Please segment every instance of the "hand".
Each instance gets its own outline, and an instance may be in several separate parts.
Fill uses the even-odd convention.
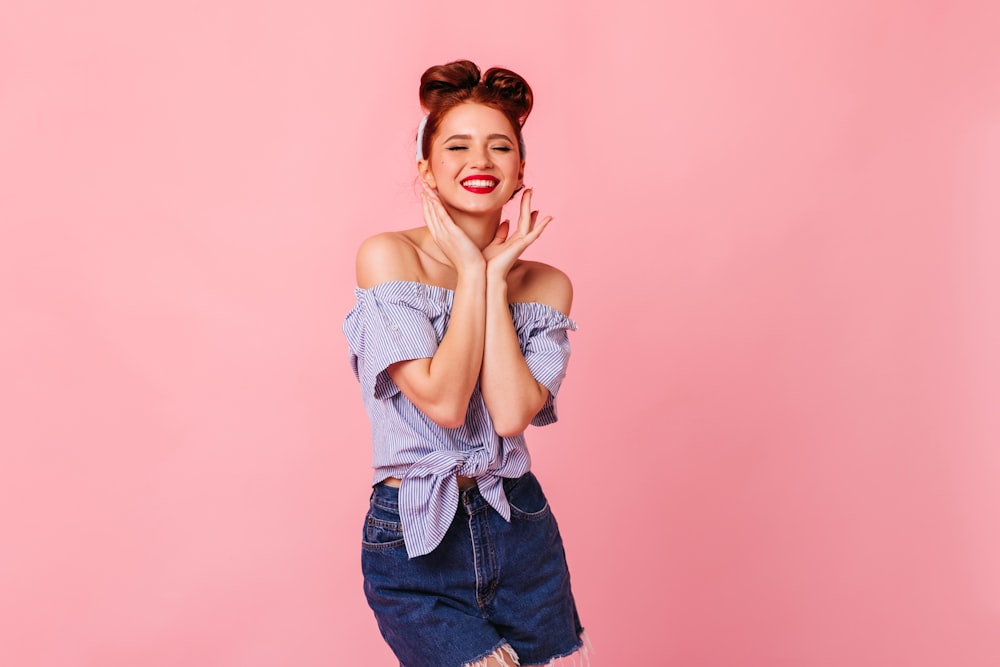
[[[423,184],[423,190],[421,194],[424,219],[432,238],[455,268],[460,272],[468,269],[482,267],[484,262],[484,257],[480,250],[458,225],[456,225],[447,212],[436,193],[425,184]]]
[[[522,193],[519,219],[517,227],[511,234],[509,221],[505,220],[499,225],[495,239],[481,253],[487,261],[487,272],[498,278],[505,278],[523,251],[535,241],[553,218],[549,215],[537,222],[538,211],[531,211],[532,190],[527,189]]]

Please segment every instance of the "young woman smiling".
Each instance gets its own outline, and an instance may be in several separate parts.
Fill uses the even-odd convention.
[[[516,229],[501,219],[502,208],[523,186],[525,151],[521,128],[532,107],[532,91],[523,78],[508,70],[494,67],[482,75],[473,62],[460,61],[429,68],[421,78],[420,101],[427,112],[417,137],[417,168],[422,187],[423,227],[377,234],[364,242],[358,252],[356,302],[343,325],[373,433],[373,492],[363,531],[362,560],[366,595],[385,639],[404,667],[438,667],[581,664],[588,657],[556,521],[531,468],[523,431],[531,424],[541,426],[557,421],[555,399],[568,363],[572,285],[564,273],[546,264],[520,259],[553,219],[531,210],[531,190],[522,192]]]

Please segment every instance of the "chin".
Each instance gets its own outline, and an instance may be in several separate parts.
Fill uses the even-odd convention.
[[[467,214],[479,214],[494,213],[501,209],[507,200],[498,200],[491,197],[489,201],[470,201],[464,198],[460,201],[451,204],[455,209]]]

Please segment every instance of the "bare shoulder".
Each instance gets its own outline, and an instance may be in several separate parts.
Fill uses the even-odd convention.
[[[567,315],[570,314],[573,297],[573,288],[569,277],[558,268],[541,262],[529,261],[521,261],[509,275],[508,286],[510,300],[516,302],[536,302],[545,304]]]
[[[391,231],[377,234],[368,238],[360,245],[356,259],[356,275],[358,287],[368,288],[381,283],[396,280],[413,280],[418,273],[419,261],[416,248],[408,231]]]

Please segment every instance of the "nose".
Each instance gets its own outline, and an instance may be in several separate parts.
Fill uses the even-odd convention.
[[[472,165],[476,167],[488,167],[492,166],[492,162],[487,145],[482,145],[473,149],[471,157]]]

